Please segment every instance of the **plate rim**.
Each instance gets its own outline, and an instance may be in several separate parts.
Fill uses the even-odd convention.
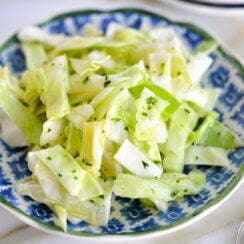
[[[73,237],[80,238],[82,237],[91,239],[95,237],[99,239],[114,240],[124,238],[141,237],[145,238],[147,236],[167,234],[189,225],[207,215],[228,199],[244,182],[244,165],[241,165],[236,174],[228,185],[224,189],[224,190],[211,201],[193,213],[182,219],[171,224],[164,226],[158,227],[148,230],[134,232],[116,233],[118,234],[91,233],[75,231],[71,231],[63,232],[59,227],[44,223],[30,216],[18,208],[13,206],[2,197],[0,195],[0,206],[6,209],[24,222],[36,228],[49,233],[53,233],[68,237]],[[149,16],[153,16],[173,24],[191,29],[200,34],[205,38],[211,40],[215,40],[217,39],[197,25],[188,22],[180,21],[174,21],[152,9],[143,9],[139,7],[124,7],[120,8],[102,9],[96,8],[75,10],[71,11],[63,12],[36,24],[34,24],[41,27],[53,21],[68,17],[73,17],[77,15],[96,14],[109,14],[119,12],[128,12],[145,14]],[[240,74],[244,79],[244,65],[228,50],[220,44],[218,48],[222,55],[237,67]],[[0,52],[6,49],[15,42],[18,41],[17,32],[9,37],[6,41],[0,44]]]
[[[201,6],[212,7],[216,7],[226,9],[224,8],[229,8],[233,9],[242,8],[243,10],[244,6],[244,3],[223,3],[225,2],[214,3],[210,1],[193,0],[177,0],[179,1],[187,3]]]

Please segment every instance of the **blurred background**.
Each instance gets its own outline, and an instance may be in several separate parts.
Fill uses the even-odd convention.
[[[37,23],[46,19],[58,13],[72,10],[98,8],[104,9],[133,6],[151,10],[174,20],[186,21],[194,23],[202,27],[215,37],[228,49],[243,61],[244,57],[244,7],[240,8],[215,8],[186,3],[188,1],[168,0],[139,0],[135,1],[121,0],[41,0],[12,0],[6,1],[0,0],[0,43],[4,42],[7,38],[22,27]],[[234,244],[239,227],[244,218],[244,194],[243,189],[239,188],[223,205],[210,215],[200,220],[197,224],[184,228],[176,234],[174,233],[150,241],[150,243],[173,243],[224,244]],[[53,242],[58,243],[81,243],[81,242],[46,234],[27,226],[7,212],[1,208],[0,211],[0,243],[8,244],[17,243],[49,243]],[[141,241],[137,242],[133,240],[133,243],[145,243]],[[242,2],[232,0],[227,2]]]

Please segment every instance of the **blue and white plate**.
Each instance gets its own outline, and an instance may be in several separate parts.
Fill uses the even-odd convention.
[[[207,214],[225,200],[240,183],[243,175],[244,149],[240,148],[229,153],[231,169],[216,167],[196,167],[207,175],[207,183],[204,189],[197,195],[187,197],[180,202],[172,203],[167,212],[163,213],[153,208],[146,207],[137,200],[131,200],[126,198],[114,197],[108,226],[94,227],[83,221],[77,224],[68,223],[68,232],[64,235],[77,236],[84,238],[88,237],[99,238],[111,238],[136,237],[150,233],[156,235],[176,230],[198,219]],[[213,38],[200,28],[190,24],[172,21],[160,15],[137,9],[119,9],[110,11],[86,10],[61,14],[39,25],[50,33],[62,33],[66,35],[74,35],[79,33],[86,23],[95,23],[101,30],[105,31],[109,23],[116,22],[138,29],[147,27],[162,26],[168,26],[173,27],[191,49],[195,49],[205,40]],[[26,149],[11,149],[4,142],[0,140],[0,205],[6,208],[27,223],[37,228],[54,233],[63,233],[56,223],[56,217],[48,207],[43,204],[39,204],[28,197],[19,196],[16,192],[14,186],[17,182],[23,180],[31,174],[25,161]],[[220,115],[220,119],[243,139],[244,115],[243,87],[244,79],[244,69],[240,62],[220,47],[210,55],[214,61],[211,67],[203,79],[203,85],[220,88],[222,92],[215,109]],[[26,69],[25,60],[20,48],[20,43],[14,35],[0,47],[0,65],[9,65],[15,74],[19,74]],[[194,167],[186,167],[185,172],[191,171]]]

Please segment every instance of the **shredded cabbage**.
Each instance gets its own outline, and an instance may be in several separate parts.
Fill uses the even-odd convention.
[[[29,27],[18,33],[22,49],[26,59],[27,69],[20,77],[15,77],[7,67],[0,68],[0,108],[1,138],[12,147],[29,146],[27,161],[32,174],[29,179],[16,185],[17,191],[49,206],[57,216],[57,222],[63,230],[67,231],[67,220],[86,221],[93,225],[107,225],[110,215],[110,211],[113,194],[123,197],[138,198],[146,205],[155,207],[165,212],[171,201],[176,201],[186,195],[198,194],[204,186],[206,177],[204,173],[194,172],[183,174],[184,165],[192,164],[229,167],[230,163],[227,156],[227,149],[234,149],[242,144],[233,132],[217,120],[218,114],[212,110],[220,92],[218,89],[202,88],[200,85],[206,71],[212,65],[213,61],[209,54],[218,45],[212,41],[203,42],[195,51],[190,52],[175,31],[169,27],[160,27],[144,30],[137,30],[111,22],[105,34],[94,25],[88,24],[78,36],[52,35],[37,27]]]
[[[186,152],[184,162],[185,164],[200,165],[210,165],[223,166],[227,167],[231,165],[230,164],[227,155],[227,151],[222,148],[217,147],[191,146],[186,150]]]
[[[114,157],[120,164],[131,172],[137,175],[147,177],[160,177],[163,171],[163,169],[158,166],[150,160],[139,150],[138,150],[136,146],[132,144],[129,140],[125,140],[124,142],[114,156]]]

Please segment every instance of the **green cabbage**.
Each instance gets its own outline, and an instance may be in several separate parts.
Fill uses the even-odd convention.
[[[78,222],[83,220],[95,226],[107,225],[110,215],[112,193],[122,197],[139,198],[142,203],[165,212],[172,201],[176,201],[187,195],[198,194],[205,186],[206,174],[198,172],[182,173],[186,164],[231,167],[226,151],[243,145],[233,132],[217,120],[218,114],[213,109],[220,91],[214,88],[204,88],[200,86],[207,70],[212,64],[213,60],[209,54],[218,46],[214,40],[206,40],[194,51],[190,51],[172,28],[159,26],[152,28],[141,27],[141,31],[114,23],[110,23],[104,34],[96,25],[86,24],[78,36],[68,36],[61,34],[50,34],[37,27],[29,27],[21,31],[18,36],[26,60],[27,70],[16,78],[7,67],[0,68],[0,109],[1,138],[12,147],[28,146],[28,166],[32,173],[31,178],[16,185],[16,189],[19,194],[29,196],[38,202],[48,205],[57,216],[57,224],[66,232],[68,220]]]
[[[25,106],[14,96],[7,86],[4,80],[0,80],[0,106],[13,122],[18,126],[25,136],[27,142],[32,143],[34,144],[39,142],[40,134],[41,136],[42,125],[40,120]]]
[[[227,156],[227,152],[223,148],[215,147],[192,146],[191,146],[186,150],[185,158],[184,160],[185,164],[202,165],[210,165],[223,166],[227,167],[230,166],[230,163]]]
[[[129,174],[119,174],[117,177],[113,186],[113,192],[117,195],[122,197],[135,198],[143,198],[156,199],[165,201],[169,201],[173,199],[171,195],[171,191],[169,187],[158,179],[143,178]]]
[[[183,108],[179,108],[172,116],[170,121],[168,133],[168,139],[166,145],[165,156],[163,162],[163,166],[167,173],[168,172],[177,172],[181,173],[183,171],[184,161],[184,156],[187,138],[190,132],[189,123],[190,119],[190,114],[188,110]]]
[[[47,82],[47,86],[41,97],[43,101],[46,106],[46,112],[48,119],[60,119],[67,115],[70,111],[70,107],[68,99],[67,93],[69,89],[69,80],[67,63],[67,59],[64,55],[56,58],[50,63],[45,67],[45,71]]]
[[[242,145],[242,143],[232,131],[228,128],[222,124],[218,121],[214,121],[214,123],[206,129],[206,131],[201,138],[199,142],[199,144],[205,146],[220,147],[226,149],[233,149],[237,147]]]
[[[101,192],[101,188],[99,184],[100,183],[96,183],[96,179],[80,167],[80,166],[68,152],[60,146],[59,145],[42,150],[33,152],[32,151],[31,156],[36,158],[49,168],[49,169],[63,186],[71,195],[76,196],[83,198],[84,196],[83,190],[85,190],[85,194],[91,191],[89,187],[91,187],[93,192],[94,188],[100,196]]]
[[[45,50],[42,44],[35,42],[25,42],[24,44],[23,42],[22,48],[24,52],[25,58],[26,56],[26,61],[28,69],[33,69],[43,67],[48,61],[47,54],[46,56]]]
[[[139,150],[138,150],[136,146],[132,144],[129,140],[125,140],[124,142],[114,156],[114,157],[120,164],[131,172],[137,175],[147,177],[160,177],[162,173],[163,169],[162,168],[158,166],[150,160]]]

